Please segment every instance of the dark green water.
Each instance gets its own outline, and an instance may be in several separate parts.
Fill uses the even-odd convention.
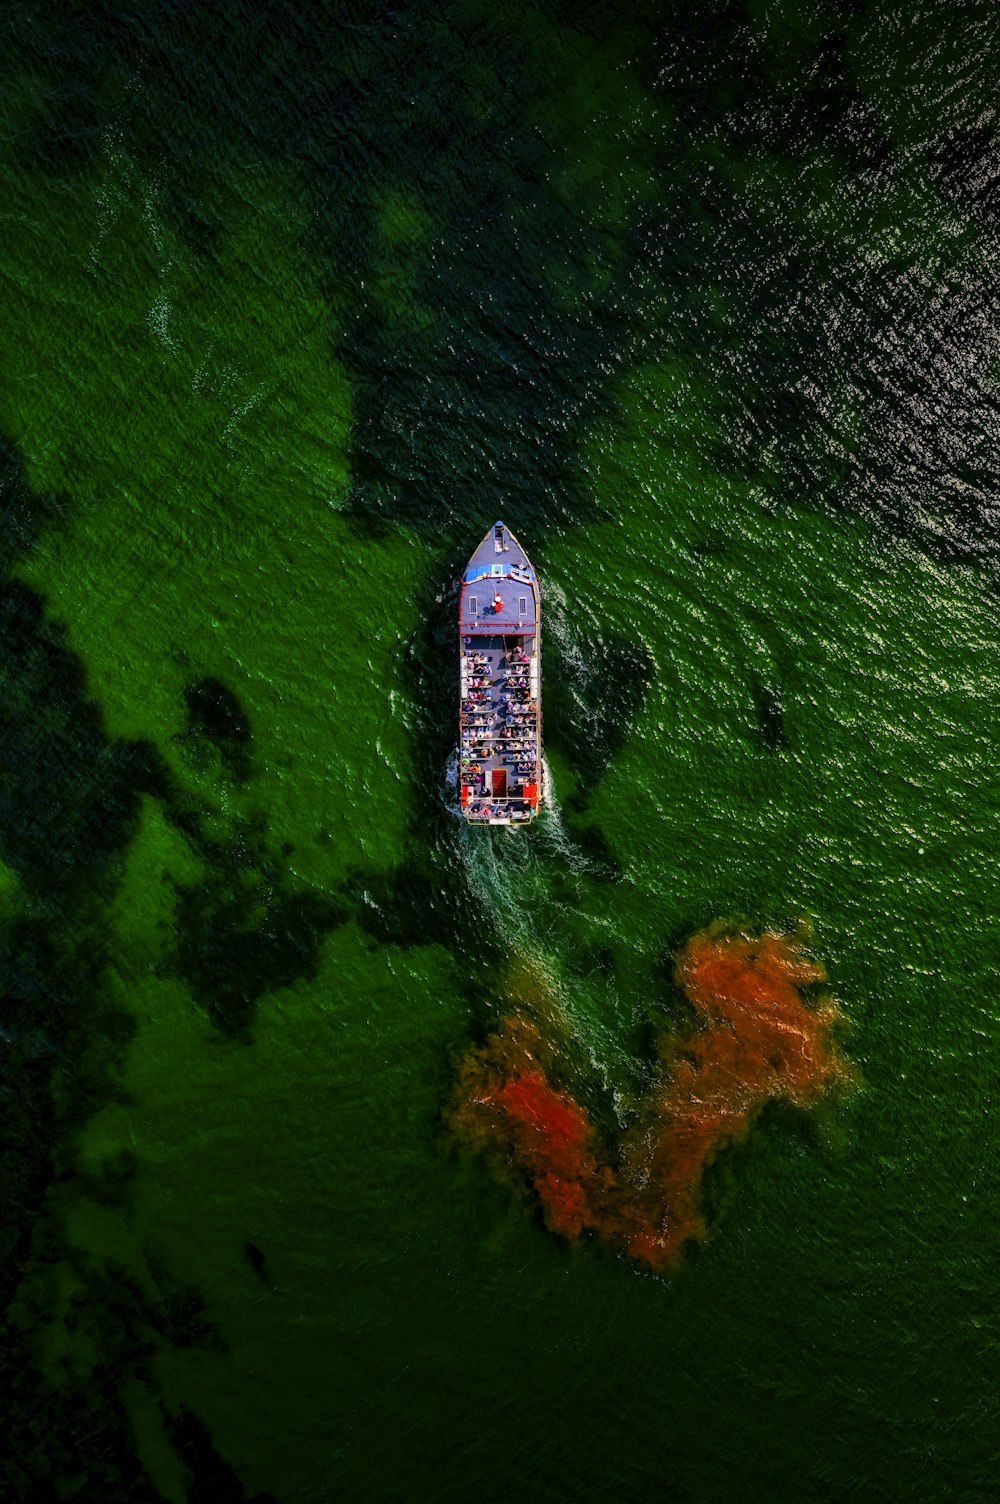
[[[1000,1035],[997,814],[1000,161],[994,119],[1000,40],[994,6],[681,0],[672,5],[309,7],[5,5],[0,12],[0,564],[0,891],[4,910],[2,1067],[3,1498],[21,1501],[361,1501],[989,1499],[998,1452],[997,1134],[992,1109]],[[494,1017],[498,978],[517,956],[542,964],[613,1100],[644,1080],[672,945],[719,915],[779,926],[810,915],[863,1087],[813,1125],[776,1113],[715,1164],[705,1189],[714,1235],[662,1280],[597,1247],[567,1248],[444,1140],[439,1120],[455,1057]],[[446,782],[454,735],[453,578],[486,526],[502,514],[527,545],[546,590],[546,730],[555,806],[531,831],[460,831]]]

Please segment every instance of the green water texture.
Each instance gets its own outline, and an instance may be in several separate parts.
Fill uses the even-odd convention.
[[[993,8],[773,3],[491,8],[472,0],[447,8],[141,7],[118,16],[75,8],[7,7],[0,93],[0,559],[3,1019],[5,1496],[16,1500],[291,1501],[988,1499],[1000,1446],[996,1084],[1000,1029],[997,584],[998,256],[992,99],[999,45]],[[718,917],[780,927],[805,920],[846,1016],[857,1091],[810,1122],[777,1112],[715,1161],[704,1188],[712,1236],[662,1279],[597,1246],[568,1247],[448,1141],[440,1123],[456,1056],[490,1026],[515,961],[541,966],[591,1061],[587,1090],[622,1121],[651,1072],[650,1041],[675,1001],[668,957],[683,938]],[[531,831],[465,831],[453,809],[455,579],[465,557],[500,515],[521,538],[542,578],[550,808]]]

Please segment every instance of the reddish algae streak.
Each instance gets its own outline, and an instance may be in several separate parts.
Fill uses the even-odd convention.
[[[451,1122],[458,1135],[477,1148],[491,1153],[499,1169],[502,1164],[516,1166],[517,1173],[537,1194],[547,1228],[571,1239],[595,1222],[587,1191],[598,1176],[598,1166],[591,1147],[595,1136],[586,1113],[570,1094],[553,1089],[536,1060],[534,1047],[541,1041],[537,1027],[529,1020],[513,1016],[505,1018],[482,1050],[472,1051],[463,1059]]]
[[[686,1038],[661,1040],[661,1077],[642,1105],[635,1121],[616,1144],[601,1143],[583,1106],[549,1079],[559,1063],[559,1041],[545,1036],[539,1024],[524,1012],[507,1015],[482,1048],[469,1051],[461,1061],[449,1123],[462,1140],[488,1155],[496,1172],[512,1176],[534,1192],[548,1230],[574,1240],[586,1229],[657,1269],[675,1262],[684,1243],[707,1232],[699,1201],[702,1172],[721,1147],[745,1134],[762,1106],[775,1099],[806,1108],[834,1086],[847,1084],[848,1075],[832,1036],[841,1015],[829,1000],[816,1007],[805,1003],[798,988],[825,980],[821,969],[804,955],[797,939],[768,932],[758,937],[714,928],[690,939],[675,972],[695,1012],[698,1024]]]

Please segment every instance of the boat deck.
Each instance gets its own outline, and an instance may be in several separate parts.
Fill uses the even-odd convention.
[[[488,532],[470,559],[463,578],[459,611],[461,691],[459,782],[462,813],[468,821],[501,825],[530,820],[537,811],[541,787],[540,607],[536,573],[517,540],[502,521]]]
[[[539,781],[540,719],[538,696],[538,664],[534,639],[478,636],[463,644],[461,664],[462,692],[460,767],[463,814],[471,821],[503,824],[531,819],[536,810]]]

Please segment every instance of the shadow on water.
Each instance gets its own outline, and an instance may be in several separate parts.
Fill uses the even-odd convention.
[[[208,1429],[194,1413],[182,1407],[178,1419],[167,1422],[171,1439],[178,1455],[188,1467],[190,1478],[186,1504],[276,1504],[273,1495],[262,1493],[247,1495],[234,1470],[219,1456],[212,1443]]]
[[[17,883],[5,886],[0,941],[3,1053],[0,1080],[0,1290],[6,1308],[16,1294],[22,1315],[7,1331],[0,1363],[8,1435],[17,1437],[17,1455],[8,1457],[3,1478],[17,1498],[39,1497],[39,1479],[73,1479],[76,1495],[114,1503],[156,1497],[137,1458],[121,1385],[144,1369],[157,1344],[217,1348],[219,1339],[193,1286],[174,1291],[164,1275],[162,1304],[151,1303],[121,1270],[92,1261],[84,1267],[45,1204],[52,1188],[110,1208],[129,1202],[137,1166],[130,1155],[106,1160],[101,1172],[74,1175],[72,1134],[105,1105],[121,1099],[121,1063],[135,1028],[134,1016],[109,1001],[103,974],[112,962],[108,913],[138,828],[142,796],[155,799],[205,863],[206,878],[178,891],[176,969],[223,1033],[248,1042],[256,1007],[266,993],[316,969],[322,936],[346,917],[346,908],[312,894],[287,892],[280,860],[269,850],[264,822],[251,831],[235,828],[226,842],[206,838],[197,802],[185,793],[153,744],[109,739],[100,707],[88,697],[84,669],[34,591],[6,574],[0,586],[0,860]],[[99,1316],[101,1339],[93,1364],[53,1390],[15,1337],[50,1318],[38,1296],[46,1268],[62,1260],[79,1265],[73,1277],[86,1292],[66,1319],[70,1330]],[[7,444],[0,451],[0,540],[6,572],[65,502],[30,491],[17,453]],[[233,694],[217,681],[203,680],[189,691],[190,735],[214,743],[232,777],[246,775],[251,730]],[[199,1423],[192,1418],[176,1427],[175,1447],[192,1468],[192,1498],[244,1500],[243,1490]]]
[[[188,713],[188,737],[196,743],[200,737],[211,743],[219,752],[226,771],[238,782],[247,782],[252,770],[252,732],[246,713],[235,694],[214,677],[207,677],[189,685],[184,694]]]
[[[300,979],[313,979],[318,972],[323,938],[348,917],[347,908],[311,892],[280,895],[276,884],[260,873],[255,856],[241,871],[227,877],[222,869],[228,864],[223,853],[208,880],[180,889],[175,913],[178,935],[174,966],[221,1034],[249,1045],[259,999]]]
[[[968,47],[960,88],[949,87],[947,111],[938,105],[949,67],[939,56],[942,32],[927,9],[908,41],[908,75],[885,79],[885,52],[891,27],[885,8],[863,0],[828,7],[808,36],[763,28],[743,5],[710,6],[687,0],[660,22],[655,45],[657,86],[677,109],[687,148],[665,132],[649,161],[658,183],[657,211],[632,225],[632,255],[652,272],[649,305],[672,308],[674,344],[697,361],[725,410],[725,440],[713,445],[713,464],[720,474],[754,481],[776,512],[791,498],[870,520],[884,535],[905,540],[942,564],[1000,564],[1000,517],[994,501],[1000,442],[995,376],[1000,360],[1000,308],[995,275],[1000,139],[982,124],[983,64],[996,48],[996,20],[964,18],[952,37],[957,56]],[[705,261],[706,234],[714,268],[739,269],[740,298],[729,307]],[[902,141],[888,105],[917,120],[934,103],[918,143]],[[889,250],[877,251],[881,225],[907,226]],[[671,257],[657,254],[669,223]],[[749,180],[738,164],[758,164]]]
[[[569,637],[564,629],[558,635],[550,634],[545,643],[546,668],[545,717],[547,740],[565,756],[578,778],[579,794],[568,808],[581,810],[607,770],[616,752],[625,744],[655,671],[646,646],[620,638],[599,639],[591,632],[582,632]],[[590,841],[600,839],[592,833]]]
[[[780,688],[766,683],[758,683],[753,686],[752,693],[757,721],[757,729],[761,742],[768,751],[776,751],[788,747],[788,741],[785,728],[783,700]]]
[[[442,26],[439,7],[420,0],[390,13],[368,4],[320,5],[310,10],[275,0],[253,8],[224,6],[218,13],[155,6],[148,14],[96,11],[84,28],[57,14],[12,20],[6,48],[8,80],[27,66],[47,84],[44,110],[27,124],[17,144],[27,170],[82,180],[109,131],[149,180],[168,183],[160,207],[184,242],[208,256],[224,228],[205,169],[225,140],[230,163],[287,180],[291,155],[311,219],[309,247],[327,272],[325,292],[341,316],[336,353],[350,371],[355,398],[350,512],[358,526],[374,533],[403,526],[435,537],[464,535],[482,517],[517,512],[536,540],[548,530],[581,524],[592,503],[578,476],[575,435],[587,431],[607,404],[607,374],[622,357],[630,332],[627,284],[589,269],[605,261],[611,229],[600,218],[600,186],[554,194],[549,181],[560,160],[560,101],[549,98],[553,54],[541,53],[523,15],[499,19],[474,6]],[[593,11],[582,32],[593,52],[616,18]],[[469,53],[481,60],[483,77],[472,82]],[[317,57],[337,58],[335,69],[317,70]],[[247,70],[258,49],[269,67]]]
[[[472,7],[446,27],[428,0],[390,12],[360,3],[302,8],[277,0],[259,6],[94,12],[84,28],[58,8],[11,18],[0,77],[13,87],[25,70],[42,82],[44,107],[24,124],[15,145],[26,169],[70,180],[85,173],[110,130],[149,178],[167,182],[162,205],[187,243],[209,256],[226,222],[204,170],[224,140],[232,168],[253,163],[281,179],[292,157],[311,211],[310,246],[327,269],[326,294],[342,316],[337,352],[348,363],[357,393],[352,516],[374,532],[403,525],[435,536],[464,537],[480,517],[509,512],[533,536],[584,522],[592,504],[579,482],[575,436],[592,428],[622,367],[662,357],[667,311],[671,348],[697,361],[728,402],[727,438],[713,455],[721,474],[761,476],[761,454],[779,451],[782,465],[765,478],[777,504],[792,493],[866,515],[942,560],[997,558],[994,442],[978,420],[986,394],[967,357],[983,372],[997,355],[995,282],[957,261],[929,328],[916,248],[886,260],[874,298],[862,246],[851,235],[816,237],[805,225],[824,200],[789,201],[783,183],[816,158],[826,164],[831,198],[847,197],[870,222],[893,212],[892,185],[901,175],[947,201],[992,238],[999,161],[996,137],[956,101],[955,118],[905,153],[880,115],[866,69],[882,9],[872,2],[830,5],[796,41],[794,88],[781,74],[789,59],[766,42],[744,4],[637,5],[630,74],[664,119],[643,143],[643,161],[658,189],[613,229],[617,258],[605,259],[609,227],[587,186],[573,198],[550,187],[562,145],[544,57],[518,11],[502,21]],[[541,10],[592,48],[621,20],[603,6]],[[760,162],[774,175],[774,196],[748,194],[742,164]],[[841,393],[844,409],[867,418],[834,428],[817,394]],[[718,278],[740,267],[739,312],[719,297]],[[880,400],[887,389],[901,394],[903,421]],[[902,481],[916,457],[920,505]],[[964,379],[925,384],[943,363]],[[392,224],[392,204],[403,205],[413,223]],[[914,453],[917,433],[937,463]],[[560,247],[560,280],[551,274],[554,247]],[[916,27],[914,48],[936,42]],[[317,57],[336,57],[336,68],[316,69]],[[258,48],[269,68],[248,67]]]

